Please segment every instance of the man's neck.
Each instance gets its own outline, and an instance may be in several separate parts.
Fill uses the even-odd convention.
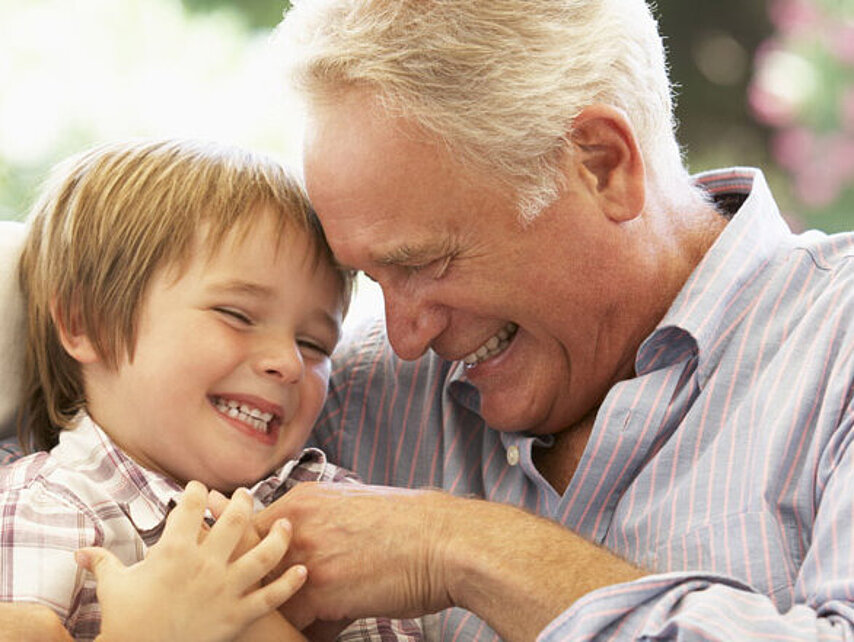
[[[569,428],[554,435],[555,441],[551,448],[535,448],[533,452],[533,461],[541,475],[547,480],[557,493],[563,495],[576,470],[591,435],[598,408],[590,412],[578,422]]]

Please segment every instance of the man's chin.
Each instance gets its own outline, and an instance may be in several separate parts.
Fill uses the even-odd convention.
[[[481,415],[490,428],[500,432],[530,432],[536,434],[544,434],[549,431],[543,429],[543,419],[539,415],[529,411],[525,412],[497,404],[481,403]]]
[[[520,404],[512,405],[507,402],[504,394],[498,399],[491,399],[485,396],[481,399],[481,415],[491,429],[501,432],[526,432],[536,435],[554,434],[562,431],[580,419],[570,416],[562,417],[561,414],[571,415],[568,408],[559,409],[553,406],[544,407],[536,407],[532,405],[525,406]],[[506,396],[512,397],[512,392]],[[557,411],[563,409],[563,413]]]

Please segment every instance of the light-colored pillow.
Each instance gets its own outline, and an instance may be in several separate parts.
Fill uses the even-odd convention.
[[[15,434],[15,414],[19,403],[23,373],[23,367],[25,335],[25,325],[23,303],[17,280],[17,265],[25,235],[25,226],[22,222],[0,221],[0,438]]]

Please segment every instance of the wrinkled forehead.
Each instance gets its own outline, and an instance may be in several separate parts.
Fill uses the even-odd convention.
[[[378,112],[371,101],[357,94],[349,94],[341,104],[324,104],[317,109],[309,120],[303,147],[303,163],[306,188],[332,248],[337,254],[342,244],[355,235],[368,238],[379,224],[401,225],[420,219],[430,220],[434,209],[437,193],[443,190],[442,184],[443,175],[453,180],[453,173],[441,146],[423,134],[410,130],[406,123]]]

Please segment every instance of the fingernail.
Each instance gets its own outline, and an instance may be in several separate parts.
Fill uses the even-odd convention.
[[[292,526],[288,519],[280,518],[275,522],[275,526],[280,529],[284,532],[289,534],[292,530]]]

